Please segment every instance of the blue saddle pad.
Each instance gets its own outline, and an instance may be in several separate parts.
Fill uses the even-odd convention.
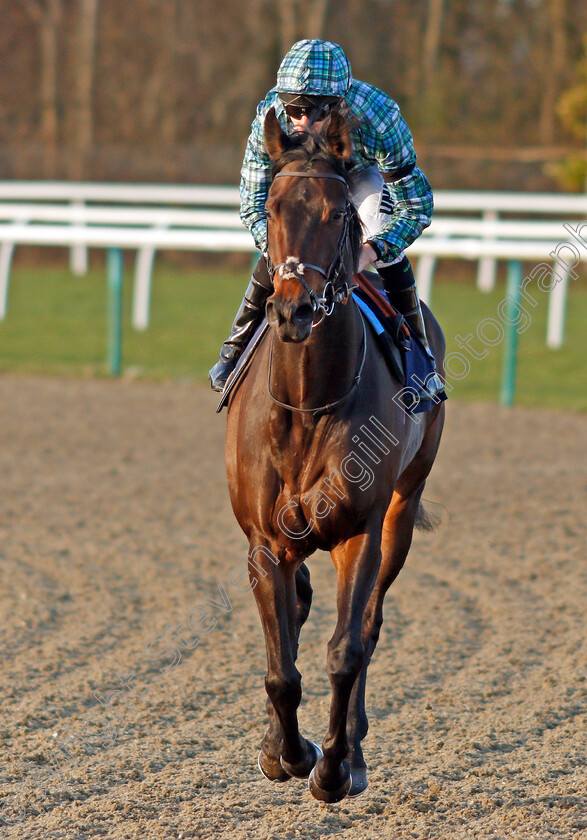
[[[387,359],[394,374],[404,386],[402,401],[407,411],[414,414],[426,412],[447,398],[444,391],[437,394],[434,399],[424,399],[426,379],[434,372],[433,361],[411,328],[409,338],[401,332],[400,325],[407,322],[401,317],[391,322],[375,305],[369,297],[362,294],[360,289],[355,289],[353,293],[357,304],[378,338],[383,354]],[[377,292],[387,299],[386,291],[377,288]]]

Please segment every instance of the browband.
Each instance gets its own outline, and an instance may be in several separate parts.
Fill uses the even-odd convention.
[[[292,177],[325,178],[340,180],[348,189],[348,183],[345,178],[337,174],[333,173],[307,172],[295,171],[283,171],[276,174],[273,178],[292,176]]]

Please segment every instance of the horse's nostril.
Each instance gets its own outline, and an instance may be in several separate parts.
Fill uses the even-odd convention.
[[[301,304],[296,310],[294,316],[294,321],[304,323],[313,320],[314,312],[313,307],[309,304]]]

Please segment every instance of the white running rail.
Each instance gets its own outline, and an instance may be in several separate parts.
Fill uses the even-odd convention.
[[[148,327],[152,269],[157,249],[255,252],[253,240],[240,221],[238,188],[229,186],[121,184],[62,182],[0,182],[0,320],[6,316],[11,261],[16,244],[68,246],[72,270],[83,275],[88,267],[87,247],[137,249],[132,321],[136,330]],[[550,292],[547,342],[550,347],[560,347],[563,341],[565,301],[569,276],[578,260],[587,261],[587,195],[436,191],[433,223],[409,249],[410,255],[419,256],[416,274],[422,298],[429,300],[436,261],[440,258],[478,259],[478,288],[488,292],[494,287],[497,260],[529,260],[555,262],[560,280]],[[564,226],[565,221],[574,228],[575,236]]]

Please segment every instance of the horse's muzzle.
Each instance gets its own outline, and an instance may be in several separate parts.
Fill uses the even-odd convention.
[[[280,340],[287,342],[303,342],[310,336],[314,318],[314,312],[311,305],[307,302],[297,303],[273,297],[267,302],[266,311],[267,321],[276,332]]]

